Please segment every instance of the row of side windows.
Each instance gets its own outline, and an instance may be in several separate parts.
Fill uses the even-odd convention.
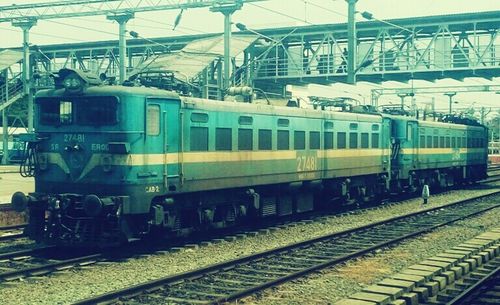
[[[433,136],[427,135],[429,136],[420,135],[420,148],[476,148],[485,147],[486,141],[482,138],[472,138],[460,137],[438,136]]]
[[[360,133],[360,138],[357,132],[336,132],[336,145],[338,149],[379,148],[379,133]],[[306,135],[308,135],[309,145],[309,149],[321,149],[321,133],[318,131],[311,131],[307,133],[304,131],[293,131],[293,150],[306,150]],[[192,126],[190,130],[190,151],[208,151],[209,147],[209,131],[208,127],[196,127]],[[220,151],[231,151],[233,146],[232,132],[232,128],[215,128],[215,150]],[[254,145],[253,137],[254,135],[253,129],[239,128],[237,135],[237,144],[238,150],[254,150]],[[268,129],[259,129],[257,135],[257,150],[273,150],[272,130]],[[276,146],[277,150],[290,150],[290,136],[291,132],[288,130],[278,130],[276,134]],[[331,131],[327,131],[323,133],[323,149],[335,149],[334,142],[335,134]]]

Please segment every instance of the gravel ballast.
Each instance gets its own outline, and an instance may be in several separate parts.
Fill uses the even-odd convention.
[[[67,270],[47,277],[33,278],[0,284],[1,304],[68,304],[75,301],[154,279],[194,269],[246,255],[267,250],[312,238],[356,227],[422,209],[421,199],[414,199],[388,209],[383,208],[337,217],[326,217],[320,221],[289,227],[254,237],[238,238],[233,241],[223,241],[198,248],[185,249],[175,252],[162,253],[145,257],[132,258],[124,262],[100,264],[83,268]],[[354,288],[362,286],[351,279],[341,280],[334,277],[329,279],[339,285],[347,285],[350,291],[337,296],[332,287],[323,281],[321,285],[325,288],[324,292],[314,296],[313,291],[320,290],[306,284],[303,292],[292,292],[283,299],[281,295],[274,302],[271,297],[260,300],[256,303],[283,304],[284,300],[298,294],[302,301],[311,300],[310,304],[319,304],[313,301],[325,294],[334,295],[336,300],[352,293]],[[462,190],[431,197],[430,202],[426,207],[433,207],[441,204],[489,193],[495,189],[483,189],[476,190]],[[372,277],[374,281],[378,279],[384,274],[391,272],[398,264],[389,264],[379,260],[376,270],[380,269],[380,277],[376,271]],[[426,244],[437,246],[435,242],[428,240],[422,240],[422,245],[416,245],[414,249],[420,249]],[[495,214],[493,218],[498,223],[500,212],[494,211],[484,215]],[[403,255],[404,260],[414,262],[406,256],[414,253],[403,252],[397,255]],[[470,234],[462,233],[456,237],[469,238]],[[474,230],[464,226],[464,230],[471,230],[477,235],[479,228]],[[283,285],[293,290],[297,283],[290,285]],[[298,304],[302,302],[292,302],[288,304]],[[445,234],[449,239],[454,236]],[[270,289],[272,295],[276,294]],[[347,274],[355,273],[343,272]]]
[[[377,253],[364,256],[341,265],[318,273],[268,290],[257,296],[252,296],[231,304],[264,304],[268,305],[305,304],[332,304],[357,292],[361,292],[364,287],[375,284],[381,280],[408,267],[453,247],[493,228],[498,227],[500,216],[500,209],[495,209],[477,217],[461,221],[439,229],[430,233]]]

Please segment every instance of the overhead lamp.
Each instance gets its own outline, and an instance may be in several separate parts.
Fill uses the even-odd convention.
[[[250,32],[267,40],[268,41],[277,42],[276,40],[270,37],[256,31],[247,27],[245,24],[241,23],[236,23],[235,26],[241,31],[246,31]]]
[[[241,23],[236,23],[235,26],[241,31],[246,31],[247,29],[246,25],[245,25]]]
[[[170,52],[170,46],[168,46],[164,44],[158,42],[141,36],[140,35],[138,32],[134,31],[128,31],[130,36],[136,39],[142,39],[157,45],[161,46],[166,49],[167,52]]]
[[[373,14],[370,13],[366,11],[365,11],[361,13],[360,13],[362,17],[368,20],[370,20],[374,19]]]

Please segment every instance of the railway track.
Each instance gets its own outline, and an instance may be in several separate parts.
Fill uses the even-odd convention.
[[[117,301],[134,304],[149,304],[159,300],[172,304],[216,304],[237,299],[328,267],[429,231],[444,225],[485,212],[500,206],[498,202],[490,195],[461,201],[448,206],[431,209],[403,216],[338,233],[302,242],[291,245],[180,274],[167,277],[84,300],[74,303],[78,305]],[[474,200],[476,204],[468,204]]]
[[[0,227],[0,242],[17,239],[20,238],[24,237],[24,235],[23,231],[26,226],[25,224],[20,224],[22,225],[17,225]]]
[[[475,305],[500,304],[500,258],[498,257],[490,261],[458,281],[450,285],[433,298],[429,302],[423,304],[432,304],[436,305],[440,304],[445,305]]]
[[[32,249],[0,254],[0,282],[14,280],[27,277],[45,275],[54,272],[78,266],[82,266],[92,264],[103,259],[103,255],[100,253],[96,254],[78,255],[68,254],[69,257],[60,257],[61,253],[56,254],[57,250],[56,246],[47,246],[42,248]]]

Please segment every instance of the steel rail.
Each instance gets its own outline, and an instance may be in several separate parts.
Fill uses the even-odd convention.
[[[0,273],[0,282],[13,279],[21,278],[35,274],[39,275],[43,273],[50,273],[67,266],[75,266],[81,263],[100,259],[104,256],[100,253],[94,254],[63,260],[56,262],[28,268],[23,268],[23,269]],[[47,248],[35,249],[35,253],[42,251],[48,251],[51,247]],[[30,253],[30,250],[26,250],[26,254]]]
[[[21,231],[20,233],[10,234],[5,234],[5,231],[9,231],[16,230],[24,229],[26,226],[26,224],[20,224],[18,225],[13,225],[0,227],[0,233],[1,231],[2,235],[0,235],[0,241],[12,240],[13,239],[21,238],[25,236],[24,232]]]
[[[23,233],[16,233],[14,234],[1,235],[0,237],[0,241],[5,241],[10,240],[17,239],[27,236]]]
[[[4,226],[0,227],[0,231],[4,231],[17,229],[21,229],[27,226],[25,225],[27,224],[20,224],[16,225]]]
[[[490,272],[485,274],[481,274],[475,273],[475,278],[469,278],[469,282],[476,281],[476,282],[467,288],[461,293],[455,297],[451,301],[442,302],[442,304],[451,305],[460,305],[483,304],[474,301],[487,295],[488,298],[495,298],[496,302],[495,304],[500,304],[500,295],[498,292],[490,294],[486,293],[492,290],[493,286],[498,286],[498,282],[500,279],[500,259],[496,258],[494,261],[489,263],[490,267],[492,265]],[[478,281],[477,277],[482,275]],[[490,304],[494,304],[493,300],[492,302],[487,303]]]
[[[459,215],[457,209],[467,210],[469,202],[499,194],[498,190],[494,193],[460,201],[444,206],[436,207],[374,223],[364,226],[324,236],[263,252],[228,261],[191,271],[162,278],[75,302],[76,305],[93,304],[104,302],[111,302],[120,298],[137,296],[146,291],[151,292],[157,290],[164,292],[173,292],[171,299],[178,302],[206,302],[206,304],[217,304],[238,299],[269,287],[274,286],[362,255],[372,251],[430,231],[453,222],[479,214],[498,207],[500,203],[485,203],[478,202],[477,205],[485,204],[484,208],[479,210],[467,211],[466,215]],[[279,262],[279,267],[272,268],[271,259],[276,259],[280,253],[295,259],[294,250],[296,255],[302,251],[306,253],[304,261],[316,260],[317,262],[310,266],[306,263],[301,269],[292,258],[292,272],[287,272],[283,270],[285,264]],[[248,281],[242,281],[239,288],[231,287],[223,291],[232,281],[223,279],[216,285],[217,276],[221,277],[234,271],[238,272],[238,268],[244,271],[239,277],[253,277],[248,273],[257,272],[252,276],[257,278],[260,271],[260,282],[252,284]],[[387,240],[383,240],[369,233],[380,229],[383,233],[386,228],[388,233],[397,234]],[[307,254],[307,249],[326,247],[333,241],[337,241],[324,256],[319,253],[314,252]],[[360,249],[355,240],[349,240],[357,234],[366,235]],[[271,270],[270,274],[281,274],[276,277],[265,277],[265,271],[256,268],[259,264]],[[413,221],[407,224],[413,231],[405,232],[399,221],[406,220]],[[207,286],[207,282],[215,293],[203,292],[198,291]],[[429,226],[416,222],[416,217],[426,220]],[[185,297],[186,290],[196,298]],[[175,289],[184,294],[176,296]],[[442,221],[436,221],[440,216]],[[390,224],[396,227],[390,229]],[[326,260],[318,259],[323,256]],[[166,300],[170,297],[162,296]],[[185,285],[187,289],[179,286]],[[377,241],[374,245],[373,240]]]
[[[52,249],[55,249],[55,246],[45,246],[47,247],[43,247],[34,249],[30,249],[22,250],[0,254],[0,260],[9,260],[15,257],[28,256],[37,255],[44,251],[48,251]]]

